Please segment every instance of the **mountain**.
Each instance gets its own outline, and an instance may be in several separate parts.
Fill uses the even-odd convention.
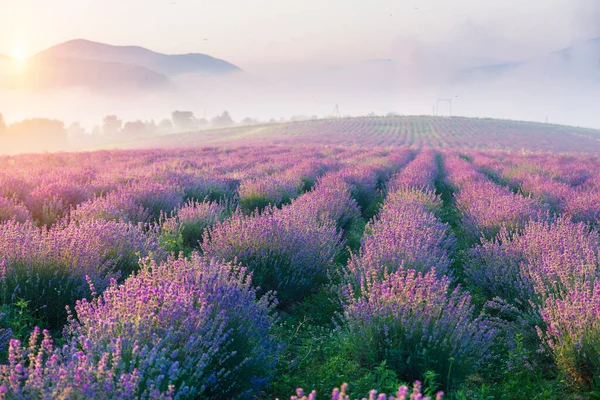
[[[26,87],[30,89],[47,89],[77,87],[90,89],[97,92],[115,92],[133,90],[147,91],[167,88],[171,84],[166,76],[137,65],[64,57],[35,57],[27,62],[27,72]]]
[[[459,72],[455,78],[456,81],[463,82],[478,79],[491,79],[503,77],[513,72],[526,71],[537,72],[550,78],[600,81],[600,36],[550,53],[542,56],[517,62],[491,64],[465,69]]]
[[[110,63],[115,63],[140,66],[168,77],[183,74],[189,74],[218,75],[242,71],[238,67],[226,61],[212,57],[208,55],[195,53],[189,54],[170,55],[158,53],[142,47],[134,46],[116,46],[80,39],[76,39],[54,46],[40,53],[34,57],[46,59],[52,58],[93,60]]]
[[[579,56],[586,55],[593,57],[596,61],[600,61],[600,37],[597,38],[591,39],[583,42],[551,53],[551,57],[556,57],[561,59],[565,62],[569,62],[576,61]],[[600,65],[596,65],[596,67],[600,67]]]
[[[114,46],[80,39],[66,42],[49,48],[30,58],[25,65],[25,69],[17,71],[8,67],[10,62],[8,57],[0,56],[0,87],[32,90],[49,89],[82,88],[101,93],[127,93],[132,91],[153,92],[176,87],[175,81],[170,78],[181,76],[209,78],[242,71],[238,67],[225,61],[203,54],[166,55],[136,46]]]

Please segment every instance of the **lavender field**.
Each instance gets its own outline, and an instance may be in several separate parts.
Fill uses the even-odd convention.
[[[526,126],[523,134],[513,122],[488,132],[488,122],[474,120],[382,118],[378,129],[354,129],[359,119],[334,121],[320,133],[310,122],[282,125],[270,133],[250,134],[222,145],[198,146],[203,134],[181,134],[173,148],[0,156],[0,399],[300,399],[402,399],[592,399],[600,397],[600,156],[600,134],[561,127]]]

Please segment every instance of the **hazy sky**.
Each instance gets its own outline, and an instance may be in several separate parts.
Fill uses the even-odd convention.
[[[397,44],[409,39],[453,48],[464,46],[470,49],[469,55],[497,58],[521,58],[564,47],[575,41],[600,35],[600,0],[328,0],[0,0],[0,54],[13,55],[20,52],[30,55],[52,45],[76,38],[83,38],[118,45],[136,44],[166,53],[202,52],[225,59],[242,67],[273,63],[334,64],[374,58],[386,58],[392,55]]]

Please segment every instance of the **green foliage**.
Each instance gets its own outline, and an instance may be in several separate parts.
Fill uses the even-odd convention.
[[[28,338],[30,333],[35,326],[43,325],[44,321],[34,314],[36,310],[32,310],[30,303],[32,301],[19,298],[12,303],[6,303],[2,305],[0,312],[3,318],[0,321],[0,327],[4,329],[11,329],[14,338],[24,341]]]
[[[183,253],[184,255],[188,255],[191,253],[191,249],[187,248],[184,244],[183,236],[181,232],[177,230],[163,230],[159,238],[162,249],[163,248],[170,254],[178,254]]]
[[[361,218],[359,219],[354,219],[343,232],[343,237],[346,241],[346,246],[344,250],[339,254],[335,260],[338,264],[342,265],[346,264],[352,252],[357,252],[361,245],[361,240],[363,236],[366,225],[366,221]]]
[[[10,322],[8,327],[12,329],[16,337],[27,338],[35,325],[43,326],[58,330],[65,323],[67,314],[65,309],[66,305],[75,303],[81,295],[79,283],[57,262],[39,262],[33,263],[33,273],[29,270],[30,266],[19,263],[11,265],[15,273],[1,280],[0,303],[7,318]],[[19,297],[14,296],[17,292]]]
[[[242,209],[244,213],[249,214],[253,212],[258,209],[259,212],[263,210],[271,204],[272,200],[267,196],[259,193],[257,194],[248,195],[244,197],[239,199],[239,205],[241,209]]]

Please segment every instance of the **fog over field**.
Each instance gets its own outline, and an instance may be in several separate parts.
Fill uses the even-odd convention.
[[[79,41],[77,45],[50,47],[77,37],[55,34],[56,42],[35,43],[39,49],[29,49],[31,58],[19,68],[11,58],[1,58],[0,111],[9,123],[32,117],[57,118],[69,123],[79,121],[90,131],[106,114],[116,114],[124,120],[161,120],[177,109],[191,110],[199,117],[212,117],[227,109],[236,121],[249,117],[265,120],[300,115],[323,117],[332,114],[337,103],[342,115],[365,115],[369,113],[432,114],[438,99],[452,99],[452,115],[504,118],[557,123],[600,128],[600,27],[600,6],[593,0],[516,5],[511,9],[500,8],[493,18],[468,2],[458,4],[453,12],[434,0],[400,7],[381,0],[364,16],[373,18],[373,25],[342,28],[332,24],[330,36],[322,26],[308,28],[309,7],[286,27],[281,26],[281,37],[272,32],[262,44],[257,39],[255,55],[234,46],[234,38],[245,34],[226,26],[227,37],[186,38],[167,35],[175,46],[180,40],[190,52],[204,53],[233,64],[229,70],[186,68],[194,62],[182,56],[168,65],[140,63],[139,47],[121,48],[123,54],[116,59],[99,50],[95,43]],[[89,28],[90,39],[117,45],[140,45],[156,51],[151,40],[136,44],[134,35],[123,35],[111,41],[111,35],[101,35]],[[358,21],[357,16],[348,16],[331,5],[313,11],[323,13],[318,20],[337,15],[345,22]],[[181,2],[170,7],[185,13],[193,4]],[[0,42],[0,53],[10,53],[9,43]],[[451,110],[442,102],[438,113],[445,116]],[[164,23],[169,24],[179,13],[164,15]],[[161,50],[166,47],[164,38],[153,44]],[[61,75],[74,75],[81,79],[56,78]],[[251,36],[253,27],[243,27]]]

